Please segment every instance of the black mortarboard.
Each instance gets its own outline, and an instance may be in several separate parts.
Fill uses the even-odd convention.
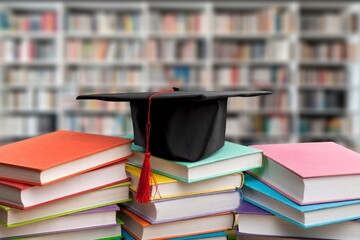
[[[266,91],[182,91],[174,88],[174,91],[158,92],[116,93],[81,95],[76,98],[79,100],[101,100],[115,102],[129,101],[130,102],[134,136],[134,143],[145,148],[148,148],[152,155],[170,160],[186,161],[193,162],[207,157],[222,147],[225,141],[225,132],[227,109],[227,101],[229,97],[249,97],[269,94],[272,92]],[[149,121],[151,124],[151,134],[147,132],[147,125]]]

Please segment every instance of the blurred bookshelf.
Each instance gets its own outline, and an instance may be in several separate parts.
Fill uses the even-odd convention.
[[[360,61],[358,57],[360,40],[359,26],[360,4],[355,1],[331,2],[325,4],[319,1],[190,1],[185,4],[180,1],[163,2],[157,1],[113,1],[91,2],[71,1],[9,2],[0,4],[0,79],[1,97],[0,140],[1,144],[34,136],[59,129],[65,129],[119,136],[132,132],[129,104],[94,101],[75,101],[76,96],[85,93],[143,91],[174,87],[213,90],[271,90],[273,94],[265,97],[229,99],[226,135],[228,140],[245,144],[312,141],[335,141],[360,151]]]

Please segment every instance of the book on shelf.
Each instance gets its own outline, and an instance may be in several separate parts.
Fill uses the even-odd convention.
[[[234,8],[218,6],[215,13],[215,32],[221,34],[221,33],[232,34],[236,33],[253,34],[264,34],[289,33],[294,31],[294,16],[293,12],[289,9],[285,7],[280,7],[276,6],[267,8],[240,8],[236,12]]]
[[[57,28],[57,23],[56,21],[57,15],[56,11],[50,10],[35,12],[31,10],[20,13],[14,12],[10,9],[4,8],[0,10],[0,30],[4,31],[25,32],[41,32],[39,33],[48,32],[54,32]]]
[[[30,236],[34,236],[43,234],[47,234],[77,230],[86,229],[90,229],[96,227],[100,227],[111,226],[117,225],[116,219],[116,215],[119,209],[117,205],[113,204],[113,205],[106,206],[75,213],[51,219],[44,221],[28,224],[14,228],[5,228],[4,226],[0,226],[0,237],[4,239],[13,238],[17,238]]]
[[[123,202],[130,201],[129,190],[130,181],[124,183],[116,184],[108,187],[74,196],[70,198],[60,199],[60,200],[51,202],[37,207],[24,210],[10,207],[4,205],[0,205],[0,224],[8,228],[16,227],[29,224],[35,222],[37,222],[62,216],[77,212]]]
[[[85,40],[73,38],[67,40],[65,48],[66,56],[67,60],[71,63],[83,63],[83,61],[105,62],[109,62],[111,63],[120,60],[128,61],[131,60],[140,60],[142,53],[142,47],[141,42],[132,40],[110,40],[106,39],[98,40]]]
[[[183,237],[167,238],[170,240],[184,240],[201,239],[220,240],[227,240],[227,236],[226,232],[222,231],[218,231],[220,232],[215,232],[200,234]],[[122,233],[123,237],[127,240],[136,240],[136,236],[133,236],[135,235],[127,230],[123,229],[122,228]]]
[[[320,33],[325,35],[328,34],[342,34],[346,33],[345,20],[346,20],[345,16],[342,12],[342,9],[336,12],[332,11],[325,11],[322,9],[319,11],[315,11],[312,9],[305,9],[301,11],[300,24],[300,30],[304,33],[315,33],[319,34]]]
[[[151,158],[151,167],[154,172],[173,178],[183,182],[191,183],[195,182],[232,174],[251,169],[261,167],[263,158],[262,151],[257,149],[249,147],[239,144],[226,141],[223,147],[210,156],[206,158],[196,162],[172,161],[153,156]],[[130,158],[128,163],[135,166],[141,167],[144,157],[143,148],[133,145],[132,148],[135,152],[134,156]]]
[[[20,209],[28,209],[55,201],[102,188],[130,180],[127,176],[125,170],[125,163],[116,163],[114,164],[97,169],[52,183],[42,186],[33,186],[25,184],[4,180],[0,180],[0,204]]]
[[[242,189],[245,200],[277,216],[303,228],[311,228],[357,219],[360,217],[360,199],[334,202],[324,202],[316,204],[300,205],[292,201],[286,197],[250,175],[246,174],[244,185]]]
[[[158,174],[154,172],[152,174],[154,180],[151,184],[152,188],[151,200],[167,199],[170,198],[181,197],[199,194],[218,192],[228,190],[234,190],[241,187],[243,184],[243,175],[241,172],[233,174],[218,177],[210,179],[203,181],[193,182],[190,184],[178,180],[174,178],[167,177],[167,176]],[[131,184],[130,189],[136,193],[138,183],[140,178],[141,168],[127,164],[126,166],[126,170],[128,174],[131,179]]]
[[[118,33],[127,33],[129,34],[138,33],[140,29],[140,20],[141,16],[138,11],[134,10],[121,11],[117,12],[116,11],[112,12],[104,11],[100,10],[95,12],[90,11],[88,12],[72,12],[70,8],[70,11],[66,19],[67,23],[67,30],[71,33],[75,33],[79,32],[88,33],[109,34]]]
[[[349,54],[348,53],[348,46],[346,42],[339,40],[322,42],[324,41],[307,41],[303,40],[301,44],[301,56],[302,60],[328,61],[341,61],[346,61],[347,58]]]
[[[160,11],[153,10],[150,14],[150,29],[155,33],[166,33],[170,34],[191,33],[201,33],[203,29],[204,23],[204,17],[202,12],[194,10],[195,11],[175,11],[168,9],[170,10]]]
[[[240,41],[224,41],[216,40],[214,44],[214,58],[221,60],[235,60],[250,61],[254,60],[269,61],[285,61],[289,60],[290,54],[290,42],[286,39],[270,39],[272,40]]]
[[[119,217],[124,223],[123,228],[129,232],[133,233],[133,237],[136,239],[165,239],[179,237],[183,237],[191,235],[207,233],[211,232],[215,232],[224,231],[233,227],[234,217],[234,213],[230,212],[224,213],[189,219],[182,220],[178,221],[155,224],[151,224],[128,210],[124,208],[120,208]]]
[[[212,193],[194,195],[182,197],[165,199],[153,200],[148,203],[143,204],[136,201],[127,202],[122,204],[124,206],[130,211],[152,224],[156,224],[160,223],[178,221],[180,220],[206,216],[224,212],[235,211],[240,206],[242,195],[241,190],[231,190],[229,191],[224,191]]]
[[[47,240],[51,239],[52,240],[62,240],[66,239],[77,240],[91,239],[104,240],[117,240],[122,239],[123,236],[122,232],[124,231],[119,223],[115,225],[104,226],[85,229],[77,230],[48,234],[44,234],[32,237],[28,237],[17,239],[20,240]],[[129,239],[125,237],[126,240]]]
[[[117,162],[125,161],[132,155],[131,148],[131,140],[123,138],[113,137],[102,135],[60,130],[54,132],[1,146],[0,149],[0,178],[12,181],[26,183],[32,185],[44,185],[67,178]]]
[[[261,236],[265,237],[290,238],[329,239],[358,239],[360,236],[360,232],[359,228],[360,224],[359,220],[350,221],[306,229],[300,227],[282,219],[272,214],[245,201],[244,201],[238,211],[238,225],[237,230],[239,235]]]
[[[339,144],[332,142],[310,142],[306,143],[263,144],[251,146],[263,151],[265,156],[263,167],[255,170],[250,170],[249,173],[297,203],[302,204],[318,203],[354,199],[358,199],[360,195],[360,186],[352,183],[360,181],[360,154]]]

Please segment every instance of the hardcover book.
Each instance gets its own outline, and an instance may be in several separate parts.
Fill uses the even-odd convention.
[[[226,175],[228,175],[255,168],[261,167],[263,158],[262,151],[257,149],[244,146],[239,144],[228,142],[226,141],[223,147],[207,158],[194,162],[172,161],[157,157],[151,156],[151,163],[152,171],[178,180],[183,182],[190,183],[215,178]],[[144,155],[143,149],[139,146],[133,145],[132,149],[135,151],[134,156],[129,159],[129,163],[138,167],[142,166]]]
[[[304,228],[316,227],[351,220],[355,220],[360,218],[360,200],[353,200],[306,205],[300,205],[292,201],[291,200],[250,175],[246,174],[243,188],[242,188],[245,200],[267,211],[292,223]]]
[[[130,182],[127,182],[118,184],[101,189],[81,194],[68,198],[63,199],[25,210],[18,209],[0,205],[0,224],[3,226],[8,228],[21,226],[58,217],[67,215],[73,213],[109,205],[123,202],[130,201],[129,194],[129,188]]]
[[[134,201],[123,203],[122,206],[126,206],[126,208],[147,221],[152,224],[155,224],[165,222],[171,222],[186,219],[210,215],[224,212],[235,211],[241,205],[242,195],[241,190],[232,190],[226,191],[190,196],[160,200],[154,200],[149,203],[141,203]]]
[[[238,211],[238,229],[237,229],[239,236],[242,235],[244,239],[246,235],[262,237],[282,238],[283,237],[290,238],[329,239],[360,239],[360,223],[358,220],[350,221],[323,226],[305,229],[282,219],[246,201],[244,201]]]
[[[125,208],[121,208],[119,213],[119,217],[124,223],[123,228],[133,233],[136,239],[165,239],[177,237],[183,237],[192,235],[205,233],[212,232],[224,231],[233,227],[234,220],[234,216],[233,212],[229,212],[201,217],[171,222],[162,223],[156,224],[151,224]]]
[[[70,197],[87,192],[117,184],[117,183],[129,181],[125,171],[125,163],[117,163],[97,169],[81,174],[42,186],[33,186],[25,184],[13,182],[5,180],[0,180],[0,203],[7,206],[22,209],[28,209],[34,207],[64,198]]]
[[[360,197],[360,185],[353,182],[360,182],[360,154],[333,142],[313,142],[309,143],[266,144],[251,146],[263,151],[265,156],[263,168],[254,169],[248,172],[279,192],[301,205],[307,204],[356,199]]]
[[[14,228],[7,228],[0,226],[0,239],[9,238],[33,236],[44,234],[49,234],[53,233],[70,231],[84,229],[90,229],[94,227],[99,227],[112,226],[117,224],[116,219],[116,214],[119,209],[117,205],[110,205],[104,207],[93,209],[72,214],[56,218],[46,220],[46,221],[32,223]]]
[[[243,176],[242,172],[233,174],[227,175],[202,181],[190,183],[186,183],[157,173],[152,173],[153,178],[151,184],[152,189],[151,200],[172,198],[192,195],[215,192],[223,191],[228,190],[234,190],[242,187],[243,183]],[[126,164],[126,170],[129,175],[131,179],[131,184],[130,189],[135,192],[136,192],[140,176],[141,170],[140,168],[132,165]]]
[[[9,144],[0,147],[0,178],[2,179],[34,185],[44,185],[85,172],[121,161],[131,156],[131,140],[124,138],[112,137],[100,135],[61,130]]]

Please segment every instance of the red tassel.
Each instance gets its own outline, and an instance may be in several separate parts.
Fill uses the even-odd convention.
[[[146,152],[145,155],[141,171],[141,173],[139,181],[137,188],[136,200],[141,203],[146,203],[150,202],[151,192],[152,192],[151,179],[151,171],[150,156],[151,156],[149,152]]]
[[[151,155],[149,151],[149,144],[151,129],[151,124],[150,119],[151,113],[150,108],[151,110],[151,102],[153,97],[166,92],[172,92],[175,90],[164,90],[166,91],[161,91],[153,94],[149,97],[148,106],[148,117],[146,127],[146,140],[145,155],[141,171],[139,182],[137,187],[136,200],[141,203],[149,203],[150,201],[152,189],[151,182],[152,176],[150,160]],[[158,193],[158,188],[155,180],[156,188],[156,189]]]

